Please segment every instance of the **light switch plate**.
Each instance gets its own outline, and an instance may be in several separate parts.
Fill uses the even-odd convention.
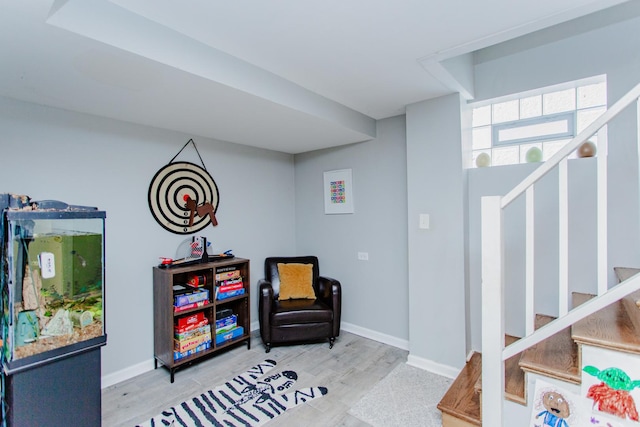
[[[419,228],[422,229],[429,229],[430,227],[430,219],[429,214],[420,214],[419,217]]]

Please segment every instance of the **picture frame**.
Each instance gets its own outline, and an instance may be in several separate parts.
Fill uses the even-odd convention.
[[[352,169],[341,169],[337,170],[325,171],[323,175],[324,181],[324,202],[325,214],[354,214],[353,188],[352,175]]]

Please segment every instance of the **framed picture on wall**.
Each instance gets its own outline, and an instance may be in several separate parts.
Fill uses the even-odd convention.
[[[325,214],[354,214],[352,179],[352,169],[343,169],[324,172],[324,200]]]

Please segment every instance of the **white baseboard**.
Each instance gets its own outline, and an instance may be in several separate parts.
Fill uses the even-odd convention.
[[[345,322],[341,322],[341,330],[348,332],[370,339],[386,344],[405,350],[409,350],[409,344],[408,340],[401,339],[390,335],[385,334],[362,327],[352,324]]]
[[[447,377],[453,379],[457,377],[460,372],[460,370],[450,366],[441,364],[434,361],[410,354],[407,359],[407,364],[421,369],[426,370],[435,374]]]
[[[150,371],[154,369],[154,360],[150,358],[150,360],[143,362],[137,364],[113,373],[101,377],[101,388],[103,389],[118,383]]]

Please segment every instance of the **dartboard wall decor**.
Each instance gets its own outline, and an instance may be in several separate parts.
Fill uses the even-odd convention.
[[[219,193],[216,183],[205,169],[195,164],[188,162],[177,162],[167,164],[156,173],[151,182],[148,194],[149,207],[153,216],[161,226],[172,233],[181,234],[188,234],[200,231],[210,224],[217,225],[215,214],[219,203]]]

